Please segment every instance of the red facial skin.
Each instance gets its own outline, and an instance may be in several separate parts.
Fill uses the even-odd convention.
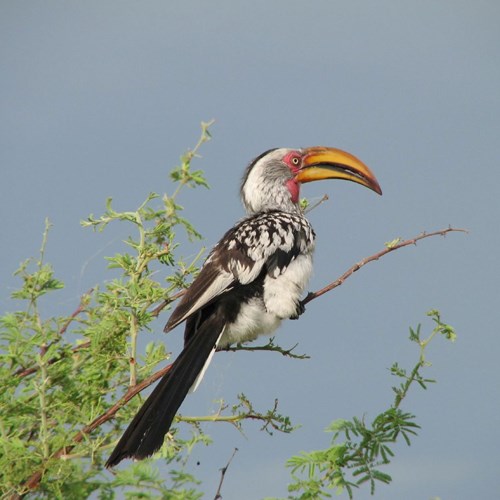
[[[283,158],[283,162],[288,166],[293,174],[297,174],[302,164],[302,155],[297,151],[292,151]],[[295,177],[286,181],[286,185],[291,194],[291,198],[294,203],[298,203],[300,190],[300,186]]]

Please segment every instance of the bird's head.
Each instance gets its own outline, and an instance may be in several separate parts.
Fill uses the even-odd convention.
[[[246,210],[250,214],[276,209],[294,212],[299,211],[299,204],[300,184],[308,182],[326,179],[343,179],[360,184],[382,195],[378,181],[369,168],[357,158],[346,152],[338,149],[326,147],[309,147],[311,148],[295,149],[282,148],[269,150],[262,154],[250,163],[246,170],[241,187],[241,197]]]

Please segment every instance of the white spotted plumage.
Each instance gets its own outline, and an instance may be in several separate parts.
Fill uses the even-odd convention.
[[[229,231],[214,248],[208,257],[199,275],[171,317],[167,326],[168,331],[204,307],[216,298],[238,286],[247,285],[260,281],[263,289],[261,295],[253,298],[248,306],[257,311],[255,315],[248,310],[245,314],[229,323],[219,345],[227,345],[233,342],[241,342],[254,339],[261,333],[271,333],[279,324],[281,320],[295,315],[300,301],[312,271],[312,257],[315,241],[314,231],[305,217],[300,213],[290,213],[274,210],[246,218]],[[255,327],[253,319],[248,321],[248,338],[245,338],[245,318],[258,317],[258,310],[263,319],[261,328]]]

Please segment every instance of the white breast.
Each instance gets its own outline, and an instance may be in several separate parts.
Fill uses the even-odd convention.
[[[296,313],[298,304],[305,290],[311,275],[313,267],[312,262],[312,252],[300,255],[290,263],[285,272],[275,278],[269,276],[265,278],[264,287],[264,303],[267,311],[282,319],[288,318]]]
[[[224,347],[234,343],[248,342],[264,334],[270,334],[278,328],[282,321],[296,314],[298,305],[305,290],[312,271],[312,253],[299,255],[282,274],[275,278],[267,276],[264,282],[264,297],[256,297],[242,305],[236,321],[228,325],[218,345],[220,347]]]
[[[242,305],[236,321],[227,326],[218,346],[224,347],[234,343],[240,343],[254,340],[259,336],[265,334],[270,334],[277,329],[282,320],[274,314],[267,312],[265,308],[261,297],[255,297],[248,302]]]

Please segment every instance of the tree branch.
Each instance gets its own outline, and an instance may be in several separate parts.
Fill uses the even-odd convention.
[[[370,262],[378,260],[385,255],[401,248],[411,245],[416,245],[417,242],[423,239],[435,236],[446,236],[447,233],[454,232],[459,232],[468,233],[468,231],[464,229],[450,227],[445,229],[440,230],[429,233],[424,232],[413,238],[405,240],[398,239],[386,244],[386,248],[370,256],[363,259],[352,266],[337,279],[316,292],[309,292],[305,298],[301,302],[302,306],[343,284],[345,280],[351,276],[357,271]]]
[[[186,292],[186,290],[182,290],[162,301],[158,306],[151,311],[151,315],[154,317],[158,317],[161,311],[168,305],[184,295]]]
[[[225,467],[221,468],[221,476],[217,491],[216,490],[216,494],[213,500],[217,500],[222,499],[221,490],[225,476],[230,464],[239,448],[234,448],[233,452],[227,463]]]
[[[235,352],[240,351],[247,351],[251,352],[260,351],[272,351],[281,353],[284,356],[296,359],[308,359],[311,357],[306,354],[296,354],[293,352],[299,344],[297,343],[289,349],[285,349],[274,343],[274,337],[271,337],[266,345],[255,346],[251,345],[239,344],[218,349],[217,351]]]

